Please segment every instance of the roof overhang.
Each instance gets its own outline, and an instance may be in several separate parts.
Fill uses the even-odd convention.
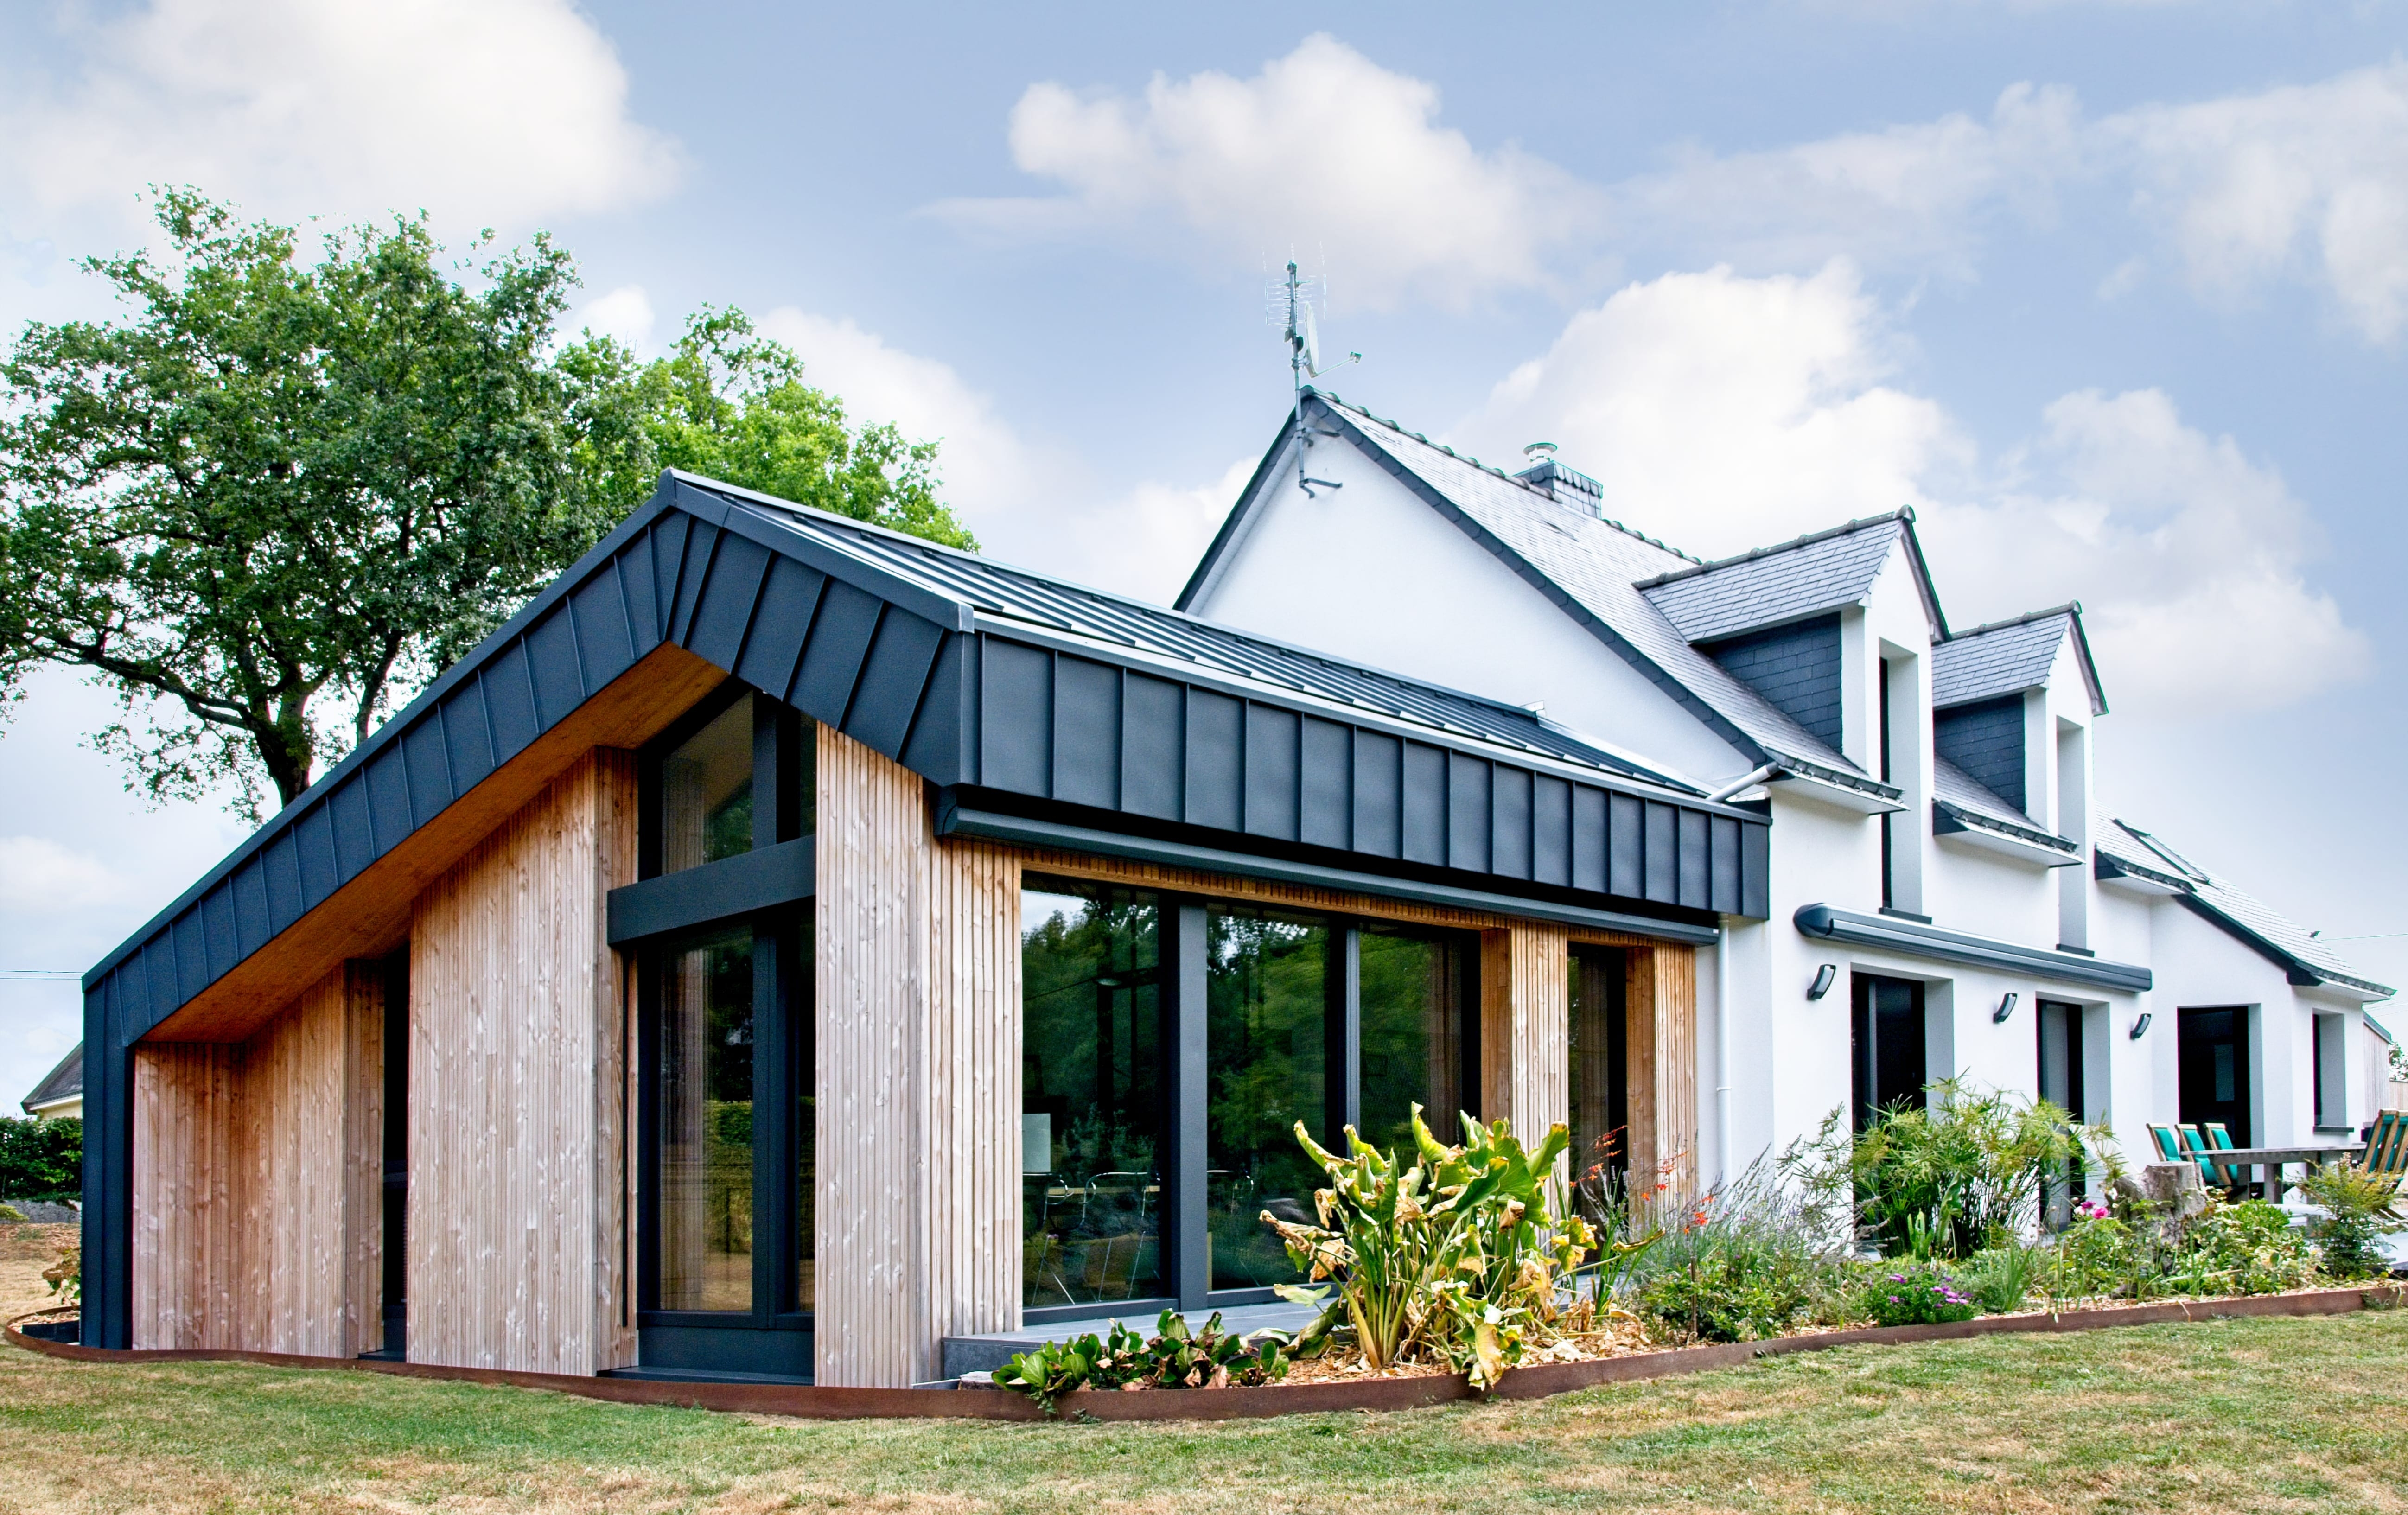
[[[1860,816],[1903,812],[1907,808],[1901,788],[1777,752],[1770,754],[1774,772],[1766,780],[1767,789],[1792,798]]]
[[[1933,801],[1933,825],[1935,839],[1951,846],[1977,850],[2044,868],[2074,865],[2082,862],[2082,850],[2077,844],[2033,828],[2021,827],[1943,800]]]
[[[79,1090],[71,1093],[46,1100],[24,1102],[22,1107],[29,1116],[36,1118],[56,1118],[60,1112],[71,1108],[81,1108],[84,1094]]]
[[[2129,893],[2148,897],[2162,897],[2187,893],[2188,883],[2177,876],[2113,855],[2102,849],[2094,849],[2094,877],[2101,884]]]
[[[2132,992],[2149,991],[2154,985],[2150,968],[2065,952],[2028,947],[1888,916],[1866,915],[1815,903],[1801,908],[1792,916],[1795,926],[1804,936],[1848,945],[1885,950],[1915,958],[2024,975],[2042,980]]]
[[[2181,905],[2285,970],[2286,982],[2297,988],[2322,988],[2339,996],[2362,1003],[2392,998],[2393,991],[2380,984],[2324,969],[2289,951],[2193,891],[2186,890],[2174,896]]]

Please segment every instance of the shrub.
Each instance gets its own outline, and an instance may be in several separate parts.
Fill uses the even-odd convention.
[[[1963,1289],[1985,1314],[2004,1314],[2018,1309],[2041,1279],[2050,1257],[2044,1250],[2012,1242],[1976,1254],[1961,1274]]]
[[[1791,1161],[1806,1169],[1811,1189],[1849,1208],[1859,1232],[1878,1243],[1885,1256],[1959,1258],[2028,1232],[2036,1219],[2042,1185],[2085,1164],[2114,1173],[2120,1165],[2102,1129],[2077,1125],[2066,1110],[2047,1101],[1996,1091],[1981,1092],[1952,1078],[1931,1083],[1929,1107],[1884,1110],[1861,1133],[1849,1133],[1842,1110],[1833,1110],[1815,1138],[1796,1151]]]
[[[63,1246],[58,1262],[41,1275],[60,1306],[80,1306],[80,1243],[70,1242]]]
[[[1759,1162],[1722,1189],[1703,1195],[1633,1207],[1625,1226],[1652,1226],[1661,1234],[1629,1269],[1627,1298],[1635,1313],[1675,1341],[1738,1341],[1778,1336],[1845,1308],[1847,1264],[1829,1245],[1828,1227],[1778,1179],[1778,1173]]]
[[[1971,1320],[1978,1311],[1976,1304],[1954,1277],[1935,1269],[1918,1267],[1899,1271],[1882,1271],[1868,1284],[1862,1296],[1863,1313],[1877,1325],[1885,1326],[1951,1322]]]
[[[0,1198],[62,1203],[81,1198],[81,1122],[72,1118],[39,1120],[0,1117]]]
[[[2185,1222],[2126,1220],[2086,1208],[2057,1239],[2048,1279],[2049,1293],[2062,1299],[2116,1293],[2139,1299],[2157,1294],[2213,1295],[2266,1293],[2304,1286],[2316,1277],[2316,1257],[2304,1235],[2290,1225],[2287,1213],[2264,1200],[2226,1204],[2211,1196],[2205,1210]]]
[[[1101,1339],[1091,1332],[1066,1341],[1043,1343],[1034,1351],[1015,1355],[992,1376],[997,1386],[1030,1395],[1050,1415],[1060,1395],[1081,1388],[1112,1390],[1142,1385],[1164,1389],[1223,1387],[1234,1382],[1254,1386],[1283,1379],[1289,1366],[1277,1334],[1268,1334],[1254,1348],[1226,1330],[1216,1311],[1200,1330],[1191,1332],[1183,1317],[1167,1308],[1157,1322],[1157,1335],[1148,1339],[1115,1321]]]
[[[1525,1149],[1503,1119],[1488,1125],[1463,1115],[1464,1145],[1450,1147],[1436,1141],[1415,1105],[1410,1121],[1416,1146],[1410,1165],[1362,1141],[1350,1126],[1346,1158],[1319,1148],[1299,1121],[1297,1139],[1331,1181],[1314,1195],[1320,1226],[1299,1224],[1262,1212],[1311,1284],[1331,1279],[1337,1293],[1297,1343],[1298,1352],[1312,1352],[1342,1323],[1373,1370],[1425,1355],[1468,1373],[1475,1386],[1489,1387],[1521,1356],[1526,1340],[1550,1335],[1559,1307],[1558,1283],[1597,1242],[1584,1220],[1557,1213],[1550,1193],[1553,1166],[1570,1145],[1569,1128],[1558,1122],[1535,1149]],[[1283,1297],[1321,1302],[1330,1290],[1282,1286]]]
[[[2372,1174],[2358,1162],[2344,1162],[2315,1168],[2300,1185],[2302,1194],[2327,1213],[2310,1223],[2310,1232],[2319,1247],[2325,1270],[2339,1279],[2362,1279],[2386,1274],[2390,1266],[2380,1241],[2408,1225],[2400,1208],[2399,1179],[2390,1176]]]

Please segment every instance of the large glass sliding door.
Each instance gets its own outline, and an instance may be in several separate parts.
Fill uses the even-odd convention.
[[[1263,1212],[1309,1221],[1321,1176],[1296,1141],[1297,1124],[1332,1148],[1348,1123],[1384,1149],[1410,1146],[1410,1109],[1420,1103],[1441,1133],[1452,1136],[1477,1084],[1477,938],[1450,933],[1027,875],[1023,891],[1023,1307],[1054,1315],[1151,1308],[1160,1301],[1236,1305],[1297,1277]]]

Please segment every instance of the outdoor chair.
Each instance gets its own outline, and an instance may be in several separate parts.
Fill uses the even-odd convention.
[[[2209,1149],[2215,1151],[2230,1151],[2235,1146],[2224,1122],[2203,1122],[2202,1128]],[[2250,1182],[2249,1169],[2242,1165],[2218,1165],[2222,1185],[2229,1190],[2240,1191]]]
[[[2172,1126],[2154,1123],[2147,1126],[2159,1153],[2160,1161],[2169,1164],[2178,1164],[2186,1160],[2179,1136]]]
[[[2368,1173],[2390,1177],[2396,1181],[2408,1174],[2408,1112],[2392,1110],[2381,1112],[2371,1130],[2369,1140],[2361,1160]]]
[[[2211,1187],[2222,1187],[2224,1181],[2219,1176],[2217,1165],[2206,1156],[2207,1143],[2197,1123],[2184,1123],[2178,1126],[2185,1156],[2197,1164],[2204,1184]]]

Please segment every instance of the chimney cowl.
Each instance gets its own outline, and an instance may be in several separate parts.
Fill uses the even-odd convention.
[[[1550,441],[1535,441],[1525,446],[1522,450],[1527,464],[1534,465],[1553,461],[1557,450],[1557,444]]]

